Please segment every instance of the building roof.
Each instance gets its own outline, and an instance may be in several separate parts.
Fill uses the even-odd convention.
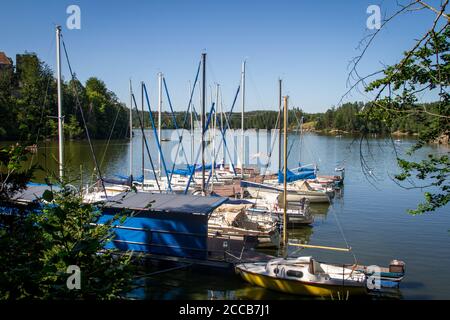
[[[7,65],[11,65],[12,63],[10,59],[11,58],[8,58],[4,52],[0,51],[0,64]]]
[[[104,205],[105,208],[140,210],[155,212],[167,212],[193,214],[202,214],[207,215],[227,200],[226,198],[220,197],[212,197],[176,194],[164,194],[144,192],[131,192],[127,193],[122,193],[109,198],[107,202]]]

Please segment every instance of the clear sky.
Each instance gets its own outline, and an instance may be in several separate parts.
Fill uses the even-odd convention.
[[[241,1],[229,0],[101,1],[97,0],[81,1],[10,1],[2,0],[0,15],[0,49],[14,59],[16,53],[27,51],[34,52],[53,68],[55,63],[55,24],[61,24],[74,69],[81,82],[92,76],[98,76],[123,102],[128,103],[128,83],[130,76],[136,88],[142,79],[150,87],[152,104],[156,103],[157,72],[165,73],[175,110],[185,110],[188,100],[189,81],[193,80],[202,50],[207,52],[207,77],[209,85],[221,84],[225,103],[229,106],[240,79],[241,61],[247,59],[247,109],[277,109],[277,78],[282,77],[285,88],[284,93],[291,97],[291,103],[309,112],[319,112],[337,104],[346,87],[349,61],[358,54],[358,42],[369,32],[366,27],[367,7],[372,4],[379,4],[383,15],[394,11],[396,1],[365,0],[293,1],[276,0]],[[383,30],[361,64],[361,74],[369,73],[398,60],[402,52],[413,46],[414,42],[430,25],[433,17],[430,13],[416,13],[403,16]],[[70,30],[66,28],[67,8],[72,3],[81,8],[81,30]],[[364,100],[363,96],[356,93],[346,100]],[[69,75],[65,64],[63,74],[67,80]]]

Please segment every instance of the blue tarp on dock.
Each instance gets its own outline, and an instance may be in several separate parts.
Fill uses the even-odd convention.
[[[131,250],[154,254],[196,259],[207,259],[208,219],[209,214],[226,200],[226,198],[168,194],[155,194],[144,192],[132,192],[127,194],[121,194],[111,198],[104,206],[103,213],[98,222],[100,224],[105,223],[109,220],[119,211],[124,211],[127,217],[124,223],[116,226],[115,239],[106,247],[124,250]]]

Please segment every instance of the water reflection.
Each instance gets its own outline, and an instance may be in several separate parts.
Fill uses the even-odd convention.
[[[336,223],[336,216],[358,261],[366,265],[386,265],[393,259],[405,260],[407,273],[401,285],[401,291],[393,296],[409,299],[450,299],[449,287],[450,275],[447,270],[450,263],[450,237],[448,232],[450,224],[449,205],[431,214],[415,216],[407,215],[406,210],[412,208],[423,199],[423,190],[406,190],[398,187],[390,178],[398,169],[395,162],[397,154],[406,157],[405,151],[415,142],[405,137],[393,150],[392,143],[381,138],[368,138],[367,145],[373,148],[367,164],[378,179],[375,187],[370,184],[361,169],[359,146],[350,135],[339,138],[306,134],[302,144],[294,144],[289,161],[289,168],[297,167],[299,163],[317,163],[321,174],[335,174],[335,167],[344,161],[346,171],[345,184],[340,194],[335,197],[331,205],[313,204],[311,208],[316,220],[311,228],[289,228],[289,237],[300,239],[304,243],[341,247],[346,245]],[[226,274],[179,270],[142,281],[143,287],[135,290],[136,297],[143,298],[180,299],[207,298],[266,299],[282,299],[299,298],[250,286],[233,274]],[[112,141],[106,150],[106,141],[94,141],[94,150],[104,175],[127,174],[129,170],[128,141]],[[94,167],[88,144],[84,141],[66,141],[66,167],[75,179],[82,180],[85,185],[90,179]],[[48,142],[40,145],[34,161],[50,171],[57,172],[57,142]],[[266,152],[265,141],[271,143],[278,134],[266,131],[248,132],[250,155]],[[342,263],[352,263],[352,255],[321,250],[305,249],[299,254],[314,256],[323,261]],[[134,175],[141,173],[141,138],[137,132],[133,144],[134,155],[133,160]],[[428,153],[448,153],[449,149],[442,146],[429,145],[415,153],[411,160],[424,159]],[[177,139],[161,144],[169,162],[173,160]],[[277,146],[275,142],[273,156],[268,167],[273,173],[278,167]],[[156,145],[149,131],[150,150],[155,163],[157,158]],[[188,143],[187,158],[191,159],[189,136],[184,135]],[[298,142],[298,135],[289,135],[289,141]],[[37,172],[38,180],[43,181],[45,172]],[[228,141],[230,149],[236,148],[232,139]],[[164,137],[172,137],[172,132],[164,131]],[[150,168],[148,158],[145,154],[145,167]],[[249,156],[248,161],[259,159]],[[235,141],[239,147],[239,134]],[[185,157],[179,153],[178,158]]]

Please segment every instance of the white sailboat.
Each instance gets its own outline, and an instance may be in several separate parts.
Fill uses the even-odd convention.
[[[264,262],[246,263],[236,264],[235,270],[244,280],[254,285],[286,293],[302,295],[308,295],[326,297],[331,297],[335,296],[344,297],[351,295],[361,295],[367,293],[366,276],[363,272],[351,268],[318,262],[310,256],[306,257],[288,258],[277,258]],[[284,151],[284,174],[286,177],[287,155],[286,149],[287,143],[287,123],[286,119],[287,111],[287,96],[284,99]],[[287,206],[284,206],[283,219],[283,245],[285,249],[288,244],[287,233]],[[283,183],[284,189],[283,198],[283,202],[287,203],[287,178]]]

